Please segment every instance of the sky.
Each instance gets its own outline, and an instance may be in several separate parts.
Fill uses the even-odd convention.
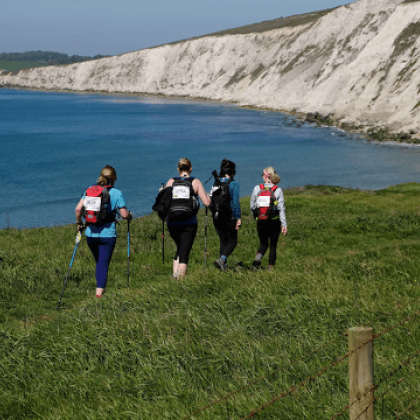
[[[209,1],[197,0],[11,0],[2,2],[0,10],[0,52],[22,52],[34,50],[53,51],[74,55],[116,55],[232,28],[288,16],[326,9],[351,3],[352,0],[214,0]]]

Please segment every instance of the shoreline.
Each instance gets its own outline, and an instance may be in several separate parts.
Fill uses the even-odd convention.
[[[19,85],[10,85],[1,85],[0,89],[21,90],[27,91],[69,93],[84,94],[95,94],[113,96],[138,97],[162,99],[172,100],[173,99],[201,102],[205,102],[236,105],[240,108],[258,111],[263,111],[274,112],[296,117],[299,122],[306,123],[311,123],[318,127],[334,127],[340,129],[349,134],[359,134],[369,141],[373,141],[379,144],[391,144],[405,146],[416,146],[420,145],[420,139],[411,137],[418,132],[402,133],[394,133],[383,126],[372,126],[355,125],[343,122],[335,118],[333,114],[322,115],[316,111],[314,112],[303,113],[292,110],[285,110],[262,106],[246,105],[242,105],[238,102],[234,101],[225,101],[201,97],[197,97],[174,95],[166,95],[158,93],[153,94],[137,92],[116,92],[89,90],[52,89],[42,88],[23,87]]]
[[[333,195],[345,191],[349,192],[354,191],[372,195],[376,192],[386,190],[390,188],[394,188],[400,185],[405,185],[414,183],[418,184],[416,181],[392,185],[377,190],[373,189],[367,189],[344,187],[337,185],[328,185],[320,184],[314,185],[310,184],[286,188],[282,188],[282,192],[288,192],[292,196],[299,194],[305,194],[314,193],[318,190],[320,195]],[[65,228],[71,226],[75,226],[76,222],[70,222],[68,223],[46,226],[20,227],[7,226],[7,227],[0,228],[0,232],[9,231],[20,231]],[[135,221],[153,216],[156,213],[152,211],[150,213],[134,216],[132,220]],[[240,197],[240,200],[246,199],[250,199],[250,195]],[[204,206],[200,211],[204,212]],[[326,190],[328,194],[325,193]]]

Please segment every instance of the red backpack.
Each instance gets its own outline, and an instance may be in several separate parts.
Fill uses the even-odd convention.
[[[87,189],[85,195],[84,204],[82,208],[82,215],[86,220],[86,224],[98,226],[115,221],[115,216],[112,212],[110,206],[110,201],[109,190],[113,187],[110,185],[103,186],[99,185],[94,185]]]
[[[275,195],[275,192],[278,187],[275,185],[270,188],[263,185],[265,184],[260,184],[260,191],[257,197],[257,206],[255,210],[255,216],[256,220],[272,220],[278,218],[279,213],[277,209],[274,208],[277,206],[277,199]]]

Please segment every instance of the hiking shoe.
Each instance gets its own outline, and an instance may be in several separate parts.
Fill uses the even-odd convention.
[[[273,265],[269,265],[267,268],[268,273],[269,272],[273,272],[274,270],[274,266]]]
[[[255,259],[253,263],[253,267],[256,268],[260,268],[261,264],[261,259]]]
[[[215,267],[220,269],[222,272],[226,272],[227,270],[227,265],[226,261],[220,258],[214,261],[214,263]]]

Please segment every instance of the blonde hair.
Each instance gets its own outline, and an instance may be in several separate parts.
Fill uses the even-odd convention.
[[[114,185],[114,184],[117,179],[116,169],[109,165],[106,165],[102,170],[100,175],[97,181],[97,184],[104,186],[105,185]]]
[[[263,170],[269,175],[269,177],[270,181],[274,184],[278,184],[280,181],[280,176],[278,175],[273,167],[268,167]]]
[[[180,172],[184,171],[191,172],[192,168],[192,164],[190,160],[186,158],[181,158],[178,162],[178,171]]]

